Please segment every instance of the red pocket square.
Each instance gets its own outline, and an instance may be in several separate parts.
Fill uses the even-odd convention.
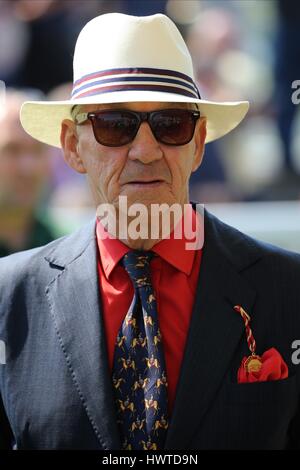
[[[287,365],[280,354],[275,348],[271,348],[260,356],[256,354],[256,343],[250,325],[251,318],[247,313],[239,304],[233,307],[241,316],[245,324],[246,338],[251,355],[247,357],[245,356],[242,360],[241,366],[239,368],[237,376],[238,383],[246,383],[257,382],[274,381],[287,378],[288,376],[288,369]]]
[[[271,381],[288,378],[288,369],[287,365],[278,351],[274,348],[271,348],[260,356],[261,363],[261,367],[257,370],[251,370],[251,368],[247,367],[246,363],[249,358],[245,356],[242,361],[241,365],[238,371],[237,377],[238,383],[245,383]]]

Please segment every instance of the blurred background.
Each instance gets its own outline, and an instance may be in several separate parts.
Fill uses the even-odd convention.
[[[16,251],[41,245],[78,227],[94,216],[94,208],[85,177],[74,172],[64,163],[60,150],[40,144],[29,137],[20,127],[18,115],[21,103],[28,99],[69,100],[72,83],[72,58],[76,39],[83,25],[95,16],[109,12],[120,12],[136,15],[147,15],[160,12],[169,15],[177,25],[185,39],[192,55],[196,79],[203,98],[222,101],[246,99],[250,101],[250,111],[242,124],[227,136],[206,146],[204,162],[191,179],[190,199],[202,203],[224,221],[257,238],[300,252],[300,116],[297,104],[300,97],[300,3],[280,0],[39,0],[0,0],[0,78],[6,87],[5,105],[0,106],[0,257]]]

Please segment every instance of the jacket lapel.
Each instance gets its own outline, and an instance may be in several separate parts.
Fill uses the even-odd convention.
[[[97,256],[94,223],[65,239],[47,259],[52,269],[58,270],[55,277],[49,285],[46,291],[53,320],[74,384],[74,391],[79,394],[89,419],[102,448],[107,449],[120,449],[120,444],[112,395],[112,387],[108,365],[104,327],[102,321],[97,269]]]
[[[251,314],[255,298],[255,293],[242,276],[240,271],[250,265],[260,257],[256,250],[251,253],[251,245],[246,251],[239,248],[237,235],[231,238],[232,230],[227,231],[226,226],[206,212],[205,217],[205,240],[196,297],[179,380],[174,407],[166,442],[166,449],[186,449],[197,430],[201,425],[201,420],[211,404],[216,394],[244,331],[244,325],[239,316],[233,309],[233,305],[240,304]]]

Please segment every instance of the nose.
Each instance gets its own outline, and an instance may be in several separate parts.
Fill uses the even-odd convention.
[[[138,160],[145,164],[147,164],[160,159],[163,157],[163,153],[159,143],[155,138],[149,125],[147,122],[142,122],[140,126],[137,134],[130,146],[128,154],[128,158],[134,160]]]

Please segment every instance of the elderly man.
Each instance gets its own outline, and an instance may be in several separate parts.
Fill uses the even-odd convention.
[[[71,100],[63,102],[26,102],[21,109],[21,121],[27,132],[40,141],[62,147],[65,160],[76,171],[87,175],[97,208],[97,220],[73,234],[43,247],[6,258],[0,262],[0,337],[3,351],[0,380],[1,402],[1,447],[23,449],[145,449],[282,449],[300,446],[299,374],[300,304],[300,257],[254,240],[224,224],[195,203],[189,203],[188,178],[201,164],[205,143],[218,138],[230,131],[242,120],[248,108],[248,102],[214,103],[201,98],[195,85],[190,55],[176,26],[165,16],[134,17],[115,13],[99,16],[88,23],[79,34],[74,57],[74,86]],[[188,230],[179,231],[187,219],[194,228],[195,244]],[[158,206],[164,206],[157,219],[151,211]],[[141,217],[133,218],[139,209]]]

